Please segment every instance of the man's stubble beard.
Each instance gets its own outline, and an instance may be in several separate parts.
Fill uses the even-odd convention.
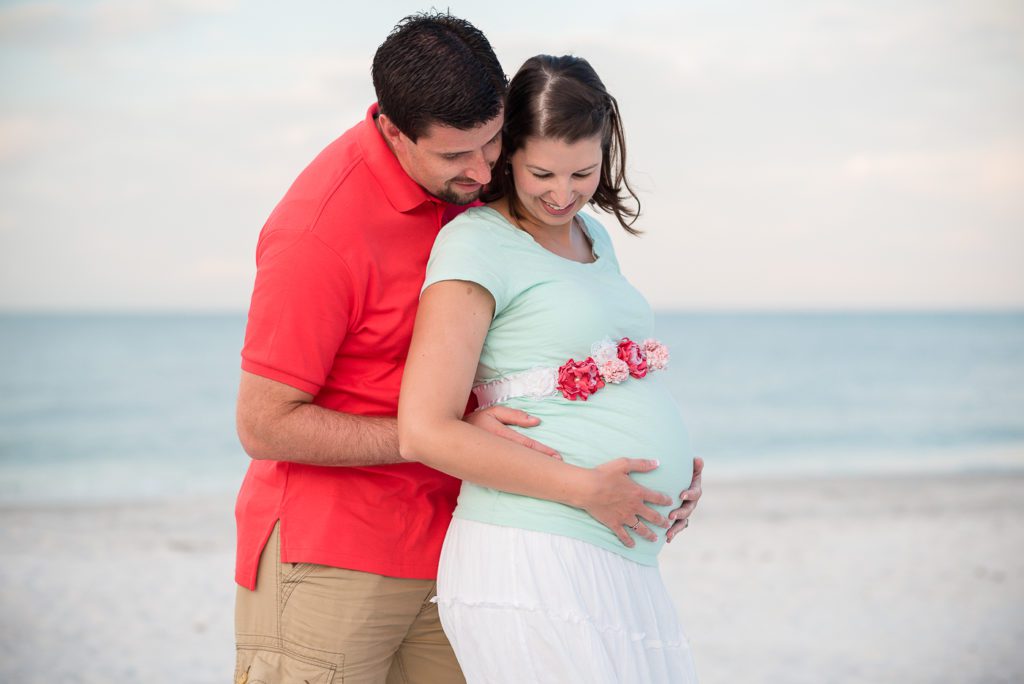
[[[470,204],[479,199],[482,193],[482,188],[468,195],[454,192],[454,190],[447,186],[440,191],[434,194],[437,198],[454,205],[463,206]]]

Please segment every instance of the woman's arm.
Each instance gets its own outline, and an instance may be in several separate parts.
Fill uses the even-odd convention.
[[[628,548],[636,545],[625,529],[641,519],[647,523],[637,525],[635,532],[652,541],[657,537],[647,525],[666,528],[669,522],[646,503],[665,505],[672,503],[672,498],[641,486],[629,477],[629,472],[645,472],[658,467],[655,461],[619,458],[592,469],[567,464],[468,424],[462,417],[494,308],[494,299],[486,289],[470,281],[439,281],[426,289],[421,298],[411,346],[403,377],[398,418],[400,452],[403,458],[420,461],[434,468],[485,487],[555,501],[582,509],[613,531]]]

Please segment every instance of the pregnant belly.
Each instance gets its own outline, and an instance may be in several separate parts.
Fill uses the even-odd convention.
[[[689,485],[693,457],[688,435],[677,405],[663,384],[655,376],[639,380],[631,380],[619,385],[607,386],[584,402],[571,402],[557,398],[534,400],[517,399],[509,401],[508,405],[525,411],[541,419],[541,424],[533,428],[525,428],[520,431],[558,450],[566,462],[585,467],[592,467],[620,457],[659,460],[660,466],[650,473],[634,473],[633,478],[644,486],[668,494],[674,498]],[[662,507],[663,513],[672,507]]]

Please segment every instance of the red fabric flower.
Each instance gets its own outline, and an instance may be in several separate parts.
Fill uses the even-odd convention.
[[[617,348],[618,358],[623,361],[628,365],[630,375],[635,378],[644,378],[648,369],[647,364],[646,355],[642,348],[635,342],[627,338],[622,338],[618,344]]]
[[[565,398],[574,401],[580,399],[586,401],[591,394],[604,387],[605,383],[600,375],[598,367],[593,358],[588,357],[585,361],[577,362],[571,359],[558,369],[557,388]]]

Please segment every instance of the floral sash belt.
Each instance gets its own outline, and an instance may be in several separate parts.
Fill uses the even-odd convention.
[[[572,358],[560,367],[540,367],[506,376],[477,385],[472,390],[478,401],[478,410],[518,397],[540,398],[559,394],[572,401],[579,399],[586,401],[590,395],[604,387],[606,383],[618,384],[630,377],[640,379],[650,372],[665,369],[669,360],[669,349],[658,340],[648,339],[639,344],[625,337],[614,343],[609,337],[592,344],[590,356],[578,363]]]

